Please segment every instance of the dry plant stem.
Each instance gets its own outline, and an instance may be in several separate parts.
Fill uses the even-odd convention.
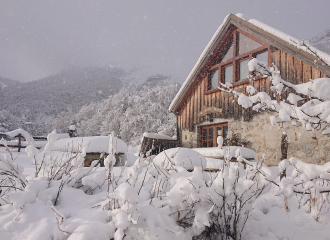
[[[75,184],[76,184],[82,180],[82,178],[83,178],[88,175],[91,171],[95,169],[98,165],[99,164],[101,163],[101,158],[95,165],[88,170],[88,172],[76,179]],[[82,165],[78,168],[76,169],[81,169],[82,167]],[[102,186],[104,184],[103,182]]]
[[[8,151],[10,156],[10,160],[12,161],[4,161],[0,159],[8,168],[8,170],[0,169],[0,176],[2,176],[9,181],[10,181],[11,185],[11,188],[21,189],[16,186],[16,181],[18,181],[21,185],[23,189],[24,189],[26,185],[26,181],[25,180],[20,178],[19,173],[19,171],[12,163],[16,162],[15,161],[11,152],[7,146],[6,147],[6,151]]]
[[[64,182],[62,179],[60,186],[59,187],[59,191],[58,189],[57,195],[54,202],[54,206],[58,205],[57,204],[57,201],[61,192],[63,188],[65,183]]]
[[[158,186],[157,197],[158,199],[160,189],[160,185],[162,181],[162,180],[161,178]],[[164,181],[165,181],[165,180],[164,179]]]
[[[54,211],[57,216],[56,217],[56,219],[58,223],[58,228],[60,231],[70,235],[71,233],[68,232],[61,229],[60,226],[63,222],[64,218],[62,214],[59,213],[57,209],[53,206],[51,206],[52,210]],[[58,215],[60,219],[60,221],[57,217]]]
[[[6,147],[6,151],[10,154],[11,159],[13,159],[13,157],[12,153],[8,147],[9,146],[4,146]]]
[[[1,185],[0,187],[14,188],[16,190],[24,191],[24,189],[13,186],[7,185]]]
[[[138,195],[139,195],[142,188],[144,184],[147,173],[150,165],[150,161],[149,159],[149,163],[144,176],[142,183],[138,191]]]

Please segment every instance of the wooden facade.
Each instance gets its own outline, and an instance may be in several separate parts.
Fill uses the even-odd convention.
[[[281,77],[285,80],[294,84],[304,83],[316,78],[329,77],[330,69],[320,64],[314,56],[298,49],[294,50],[293,46],[268,33],[233,15],[230,15],[227,25],[223,27],[223,31],[218,34],[220,39],[216,39],[204,56],[200,56],[202,60],[198,68],[192,71],[191,77],[190,81],[186,82],[186,87],[174,101],[170,109],[177,117],[178,141],[184,139],[183,132],[193,133],[197,135],[195,146],[200,147],[202,143],[201,134],[201,126],[207,124],[212,126],[212,119],[228,119],[249,121],[256,113],[251,109],[243,109],[235,100],[233,95],[216,89],[209,90],[210,78],[210,71],[215,68],[215,62],[233,32],[240,32],[253,40],[263,44],[259,50],[268,51],[268,65],[275,64],[281,73]],[[272,97],[270,88],[271,86],[269,79],[260,77],[251,82],[247,79],[233,82],[233,88],[237,91],[245,93],[247,85],[252,85],[258,92],[266,92]],[[235,69],[235,65],[239,60],[234,57],[231,61]],[[291,91],[283,91],[284,99]],[[248,53],[240,58],[251,58]],[[207,112],[210,119],[204,119]],[[234,69],[234,79],[237,79],[236,72]],[[221,75],[218,81],[223,81]]]

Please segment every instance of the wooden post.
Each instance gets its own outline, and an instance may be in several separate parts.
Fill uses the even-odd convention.
[[[287,135],[284,131],[282,134],[281,143],[281,160],[286,159],[287,159],[288,143]]]
[[[21,148],[21,134],[17,135],[19,136],[18,143],[18,152],[20,152]]]
[[[287,135],[284,131],[282,134],[281,143],[281,160],[287,159],[288,144],[288,140]],[[286,177],[286,169],[284,169],[280,174],[280,181],[281,179]]]

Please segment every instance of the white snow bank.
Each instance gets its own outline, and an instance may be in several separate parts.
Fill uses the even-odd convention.
[[[129,152],[128,151],[127,156],[126,166],[129,167],[133,166],[135,162],[138,158],[137,156]]]
[[[274,240],[285,239],[289,240],[312,239],[320,239],[324,240],[329,239],[329,224],[322,224],[316,221],[298,205],[297,199],[293,198],[288,198],[288,204],[290,211],[286,213],[283,197],[274,197],[275,187],[273,186],[269,193],[266,194],[259,197],[253,205],[253,209],[251,213],[251,216],[247,222],[243,240],[244,239],[263,240]]]
[[[154,133],[150,133],[146,132],[143,135],[143,137],[158,139],[174,140],[176,140],[176,138],[173,138],[169,136],[165,135],[158,134]]]
[[[68,133],[58,133],[57,135],[57,139],[69,138],[70,137]]]
[[[90,152],[103,152],[108,153],[110,136],[95,136],[93,137],[82,137],[68,138],[57,140],[54,144],[54,150],[56,151],[60,151],[64,152],[66,151],[81,152],[83,148],[85,148],[87,153]],[[126,153],[127,151],[127,146],[125,142],[115,137],[114,136],[113,141],[114,149],[116,149],[115,153]]]
[[[157,155],[153,160],[153,162],[161,168],[169,169],[173,169],[172,167],[176,166],[180,166],[183,167],[188,170],[194,170],[194,167],[201,167],[204,169],[206,166],[206,158],[197,152],[191,149],[183,148],[173,148],[164,151]]]
[[[206,167],[206,168],[211,169],[219,169],[221,168],[223,164],[223,160],[212,158],[208,158],[206,157],[207,162]]]
[[[85,194],[84,189],[101,185],[106,177],[104,168],[98,168],[89,173],[83,181],[87,185],[77,188],[67,185],[62,189],[57,206],[52,206],[59,189],[60,181],[53,181],[50,185],[47,179],[42,177],[34,178],[35,166],[25,152],[18,153],[14,152],[15,163],[24,166],[24,175],[31,176],[24,192],[18,192],[10,197],[12,204],[1,202],[0,211],[0,239],[26,239],[30,240],[39,239],[113,239],[117,228],[125,235],[125,239],[191,239],[194,232],[185,234],[184,230],[177,225],[177,209],[182,210],[180,216],[184,216],[184,206],[191,206],[191,198],[196,204],[195,225],[191,231],[197,231],[197,226],[207,225],[211,222],[208,216],[212,201],[202,206],[198,200],[206,202],[211,196],[217,204],[222,199],[219,195],[222,190],[215,184],[209,187],[204,183],[219,176],[217,184],[221,184],[221,173],[204,173],[196,170],[190,173],[183,171],[173,171],[169,174],[170,180],[164,184],[165,190],[158,190],[158,186],[162,186],[161,182],[147,173],[148,165],[143,161],[135,163],[138,168],[125,168],[123,175],[130,169],[135,173],[139,171],[133,184],[120,180],[117,193],[110,191],[112,199],[116,199],[116,209],[110,208],[107,183],[99,186],[93,194]],[[295,196],[287,198],[289,211],[286,211],[286,206],[283,196],[277,194],[277,186],[273,185],[266,189],[253,203],[246,226],[242,234],[243,239],[266,240],[288,239],[292,240],[309,239],[330,239],[330,215],[327,211],[322,217],[322,221],[318,222],[301,207]],[[312,168],[305,166],[299,160],[291,159],[291,161],[299,170],[303,169],[308,180],[316,172],[325,174],[328,169],[328,165]],[[236,184],[236,192],[245,190],[251,180],[245,179],[243,175]],[[229,169],[226,176],[226,183],[230,181],[236,181],[232,174],[236,172],[237,168]],[[271,168],[263,167],[262,172],[274,171],[278,177],[279,168],[275,166]],[[112,172],[117,180],[123,169],[115,167]],[[78,176],[85,174],[90,170],[82,167]],[[223,160],[213,159],[207,159],[217,163],[222,164]],[[152,196],[153,188],[159,192],[159,196]],[[5,149],[0,146],[0,155],[7,153]],[[280,183],[278,178],[272,176],[271,180]],[[287,162],[283,162],[280,167],[287,167]],[[292,175],[288,170],[287,178]],[[190,155],[193,150],[187,149]],[[60,220],[60,224],[56,221],[56,217]],[[70,232],[70,236],[62,231]],[[239,166],[233,163],[232,167]],[[121,229],[128,226],[125,231]],[[241,169],[241,174],[246,170]],[[153,203],[149,204],[151,198]],[[16,212],[14,207],[18,207]],[[316,204],[321,200],[317,200]]]
[[[217,147],[203,148],[193,148],[193,150],[197,152],[206,157],[217,157],[222,158],[227,154],[228,148],[230,151],[230,156],[232,157],[236,157],[235,154],[236,150],[239,149],[242,157],[248,159],[253,159],[256,157],[256,153],[252,150],[244,147],[232,146],[228,146],[230,147],[223,147],[222,149]]]

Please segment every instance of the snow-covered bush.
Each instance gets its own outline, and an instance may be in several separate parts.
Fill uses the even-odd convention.
[[[247,148],[250,148],[252,143],[245,138],[243,138],[242,139],[241,134],[233,132],[232,132],[228,138],[227,137],[226,145],[229,146],[243,146]]]
[[[310,213],[314,217],[316,221],[320,221],[321,216],[329,212],[330,208],[330,162],[323,165],[317,165],[306,163],[292,156],[289,160],[284,160],[280,162],[279,167],[280,171],[284,173],[284,175],[281,181],[278,186],[278,191],[286,197],[296,196],[299,203],[299,208],[303,208],[306,212]],[[287,176],[286,172],[290,164],[294,167],[291,176]]]
[[[252,163],[241,157],[238,150],[236,154],[239,162],[230,162],[231,156],[229,152],[222,168],[218,173],[209,174],[203,170],[206,165],[206,159],[193,150],[177,148],[164,151],[154,158],[138,159],[132,167],[126,171],[126,175],[119,182],[118,187],[110,186],[107,200],[100,205],[107,210],[112,219],[110,223],[115,232],[115,239],[121,239],[125,234],[127,239],[139,239],[135,234],[142,232],[152,239],[157,236],[161,239],[218,239],[241,239],[241,235],[255,199],[263,192],[270,183],[266,178],[273,179],[274,177],[269,169],[261,163]],[[243,161],[247,167],[244,169]]]
[[[269,179],[277,178],[275,173],[261,163],[255,162],[252,163],[241,157],[239,150],[237,150],[236,155],[238,162],[231,162],[230,152],[227,154],[222,167],[214,179],[209,182],[207,197],[204,195],[204,201],[201,202],[204,209],[203,211],[199,208],[196,214],[194,222],[200,226],[203,222],[205,230],[198,236],[193,239],[241,239],[243,230],[252,210],[252,205],[258,196],[260,196],[270,184]]]
[[[23,174],[23,167],[19,165],[15,162],[15,160],[8,147],[6,147],[8,154],[6,154],[0,155],[0,204],[7,203],[8,203],[8,194],[15,191],[24,189],[27,183]],[[0,143],[5,145],[6,143],[5,142],[0,140]]]

